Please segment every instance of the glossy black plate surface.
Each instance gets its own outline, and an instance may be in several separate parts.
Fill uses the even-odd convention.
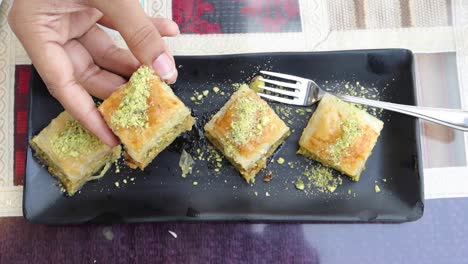
[[[297,107],[281,106],[271,103],[273,107],[294,131],[273,156],[275,162],[268,162],[268,167],[257,175],[256,182],[253,186],[247,184],[227,161],[222,161],[222,167],[216,173],[217,163],[214,159],[207,160],[207,142],[203,136],[202,128],[211,114],[215,113],[227,100],[234,89],[231,84],[247,81],[263,69],[293,74],[312,79],[330,91],[362,94],[381,100],[404,104],[414,105],[416,98],[413,82],[413,57],[411,52],[406,50],[369,50],[314,53],[290,53],[187,57],[176,58],[179,69],[179,80],[173,87],[174,91],[193,111],[198,120],[193,130],[180,137],[143,171],[127,169],[121,161],[119,174],[113,167],[103,179],[88,183],[74,197],[66,197],[57,186],[57,182],[35,158],[31,149],[28,149],[24,201],[24,216],[33,223],[60,224],[95,222],[129,222],[185,220],[192,221],[222,220],[279,221],[399,222],[416,220],[422,216],[424,205],[418,120],[395,113],[372,111],[386,123],[359,182],[353,182],[344,176],[342,185],[333,193],[319,192],[312,187],[307,193],[295,189],[293,182],[304,174],[305,167],[314,168],[316,163],[295,154],[299,137],[312,113],[299,111]],[[33,71],[31,79],[29,137],[38,133],[56,116],[62,111],[61,107],[48,93],[37,72]],[[183,179],[178,163],[182,149],[186,149],[193,156],[198,158],[202,152],[204,160],[197,159],[193,174]],[[200,101],[190,98],[206,90],[210,93]],[[273,175],[272,180],[266,184],[262,179],[269,171]],[[226,94],[212,92],[215,85]],[[282,156],[286,162],[281,165],[275,161]],[[381,192],[375,192],[375,184],[380,188]]]

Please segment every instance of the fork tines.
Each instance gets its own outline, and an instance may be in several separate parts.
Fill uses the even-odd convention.
[[[300,96],[301,85],[304,79],[299,77],[286,74],[279,73],[267,71],[259,71],[264,75],[266,75],[281,79],[284,79],[293,82],[286,82],[275,80],[267,79],[263,77],[260,77],[259,80],[265,82],[265,85],[259,85],[259,89],[260,88],[264,90],[277,95],[267,94],[259,92],[257,94],[262,97],[271,100],[283,103],[292,104],[296,104],[297,100]],[[271,84],[268,87],[267,84]],[[290,89],[284,89],[288,87]]]

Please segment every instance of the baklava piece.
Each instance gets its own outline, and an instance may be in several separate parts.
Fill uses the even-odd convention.
[[[147,66],[142,66],[131,76],[130,81],[117,90],[98,107],[108,125],[112,130],[120,139],[123,144],[125,151],[125,157],[128,165],[132,168],[139,168],[143,170],[157,155],[176,139],[179,135],[185,131],[191,130],[195,120],[191,115],[191,112],[175,94],[169,86],[159,78],[151,68]]]
[[[50,124],[40,132],[37,136],[33,137],[30,143],[36,154],[45,164],[52,175],[58,178],[70,196],[74,195],[86,182],[102,177],[110,166],[112,162],[120,157],[121,147],[117,146],[112,149],[102,142],[95,136],[89,132],[83,127],[66,112],[62,112],[59,116],[52,120]],[[92,176],[98,174],[98,176]]]
[[[228,102],[213,117],[205,126],[205,132],[206,136],[216,148],[220,150],[239,172],[244,177],[247,182],[254,182],[255,175],[262,169],[266,167],[266,160],[287,137],[290,133],[289,129],[286,125],[276,114],[267,103],[263,100],[252,90],[247,85],[243,85],[238,91],[234,93]]]
[[[303,132],[299,142],[300,147],[298,153],[318,161],[327,166],[334,168],[351,177],[353,180],[358,181],[361,173],[365,168],[365,164],[375,145],[383,127],[383,122],[363,110],[359,109],[352,105],[342,101],[333,95],[327,94],[321,100],[316,110],[310,119],[307,126]]]

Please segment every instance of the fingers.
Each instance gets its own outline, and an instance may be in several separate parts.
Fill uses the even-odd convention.
[[[102,69],[95,64],[91,56],[85,48],[77,40],[71,40],[63,46],[70,59],[74,70],[74,76],[78,83],[79,83],[92,95],[101,99],[105,99],[113,93],[117,89],[127,81],[120,76]]]
[[[91,97],[82,86],[77,83],[74,78],[72,64],[68,56],[63,48],[59,43],[65,37],[60,35],[48,23],[35,23],[31,22],[33,17],[26,14],[18,14],[19,10],[25,10],[29,1],[15,1],[16,9],[13,9],[9,17],[9,21],[16,34],[28,53],[39,74],[40,74],[51,94],[58,99],[68,113],[69,113],[82,124],[92,133],[99,137],[104,143],[110,146],[114,146],[118,144],[118,140],[108,127],[100,114],[97,110]],[[60,15],[50,15],[56,19],[55,24],[63,22],[64,17]]]
[[[151,21],[155,26],[158,30],[162,36],[166,36],[171,37],[176,36],[180,34],[180,31],[178,25],[173,21],[169,19],[163,18],[150,18]]]
[[[98,9],[112,21],[112,25],[118,30],[126,42],[131,51],[142,64],[152,65],[154,69],[162,79],[168,82],[174,82],[177,74],[177,70],[170,54],[166,52],[163,39],[155,26],[147,16],[141,7],[138,1],[120,0],[89,0],[90,4]]]
[[[118,48],[107,34],[95,24],[88,32],[78,39],[80,43],[84,46],[91,56],[96,64],[105,69],[122,76],[129,77],[140,65],[139,61],[135,57],[129,50]]]
[[[89,8],[79,12],[74,12],[69,14],[69,25],[67,41],[69,39],[77,38],[81,36],[85,33],[102,17],[102,13],[98,10],[94,8]]]
[[[176,36],[180,34],[180,31],[178,26],[174,21],[170,20],[171,19],[156,17],[158,18],[149,17],[148,18],[153,24],[159,32],[163,37],[172,37]],[[101,25],[111,29],[116,29],[111,20],[108,16],[102,16],[102,18],[97,22]]]
[[[93,58],[94,62],[99,66],[109,71],[128,78],[135,72],[140,65],[139,61],[136,59],[130,51],[126,49],[118,48],[106,32],[97,26],[93,26],[88,32],[78,39],[89,52]],[[170,53],[166,45],[164,42],[164,48],[169,55]],[[171,80],[175,81],[177,77],[177,71],[176,74]],[[174,58],[170,55],[171,60],[175,65]]]
[[[73,74],[73,69],[72,64],[64,49],[56,43],[50,42],[43,42],[33,39],[32,43],[27,40],[25,46],[31,58],[33,63],[47,86],[51,94],[62,104],[66,111],[70,114],[92,133],[102,140],[106,144],[110,146],[114,146],[118,144],[118,140],[105,123],[102,117],[96,108],[94,102],[91,97],[84,88],[75,81]]]
[[[56,97],[62,104],[67,111],[69,113],[85,127],[99,138],[106,144],[112,147],[116,146],[118,144],[118,140],[108,127],[97,109],[93,100],[83,87],[73,80],[71,79],[69,82],[64,84],[64,86],[53,86],[56,84],[53,84],[51,89],[55,89],[54,97]]]

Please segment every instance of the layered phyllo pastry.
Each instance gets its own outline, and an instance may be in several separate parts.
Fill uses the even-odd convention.
[[[316,110],[313,114],[303,132],[299,142],[299,148],[298,153],[318,161],[325,165],[333,168],[351,177],[353,180],[358,181],[361,173],[365,168],[365,164],[375,145],[383,127],[383,122],[363,110],[359,109],[352,105],[342,101],[333,95],[327,94],[321,100]]]
[[[111,163],[120,157],[121,147],[119,146],[111,148],[105,144],[83,127],[66,112],[62,112],[59,116],[52,120],[53,121],[29,142],[39,158],[43,161],[52,175],[58,178],[64,188],[70,196],[75,194],[86,182],[102,177],[111,165]]]
[[[116,135],[120,138],[125,150],[125,157],[128,165],[132,168],[137,168],[144,169],[156,156],[176,139],[179,135],[185,131],[191,130],[195,120],[191,115],[191,111],[184,104],[174,93],[171,88],[156,75],[153,69],[147,66],[142,66],[133,74],[128,82],[116,91],[98,107],[108,125]]]
[[[239,90],[235,92],[224,106],[212,118],[205,126],[205,133],[207,138],[217,149],[221,151],[224,155],[242,175],[248,183],[253,182],[256,174],[262,169],[266,167],[266,160],[290,134],[290,130],[286,125],[276,114],[271,107],[252,90],[246,85],[242,85]]]

